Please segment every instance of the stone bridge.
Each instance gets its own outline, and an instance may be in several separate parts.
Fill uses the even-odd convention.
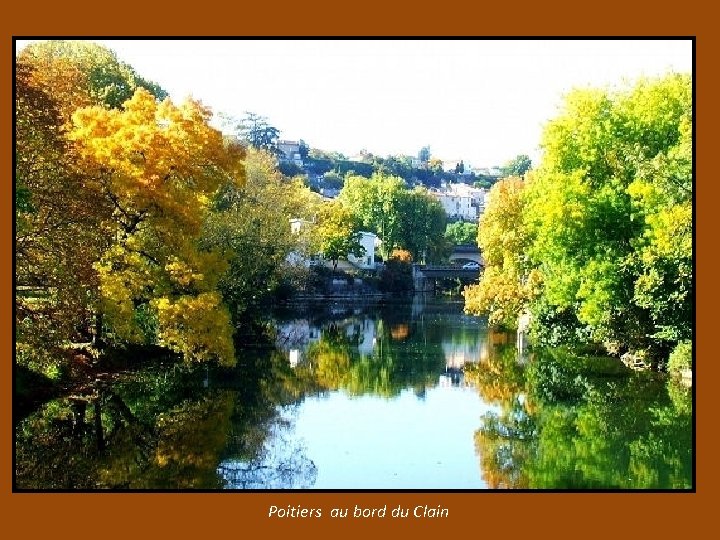
[[[479,269],[465,269],[459,266],[443,266],[423,265],[415,264],[413,267],[413,282],[415,291],[431,291],[435,289],[436,281],[440,279],[448,279],[457,278],[464,282],[470,283],[478,280],[481,271],[483,267],[481,265]]]

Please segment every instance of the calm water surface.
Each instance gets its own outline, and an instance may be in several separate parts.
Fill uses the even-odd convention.
[[[628,372],[613,359],[579,356],[558,350],[518,354],[513,335],[489,332],[483,320],[462,314],[462,303],[415,298],[413,302],[367,305],[327,303],[285,309],[268,320],[268,331],[238,346],[238,366],[233,370],[153,364],[46,404],[16,424],[16,484],[21,489],[305,489],[690,488],[692,479],[692,401],[689,389],[653,374]]]

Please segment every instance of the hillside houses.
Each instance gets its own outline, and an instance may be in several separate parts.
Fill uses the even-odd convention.
[[[304,163],[302,158],[301,151],[300,142],[287,140],[277,140],[277,146],[280,156],[279,156],[282,161],[293,164],[299,167],[303,167]]]
[[[450,184],[440,189],[430,191],[436,197],[443,207],[449,220],[459,220],[471,222],[476,222],[479,217],[483,212],[486,204],[487,194],[485,190],[481,188],[477,188],[464,184]]]

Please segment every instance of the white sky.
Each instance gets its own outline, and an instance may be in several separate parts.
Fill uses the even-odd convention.
[[[464,160],[466,164],[482,167],[500,165],[519,154],[528,154],[537,163],[542,126],[555,115],[564,93],[577,86],[614,86],[641,76],[663,75],[671,71],[690,72],[692,68],[691,40],[210,40],[98,40],[116,52],[120,59],[132,65],[141,76],[159,83],[176,101],[191,95],[215,111],[241,116],[244,111],[259,113],[281,131],[281,139],[304,139],[310,146],[352,155],[364,148],[377,155],[400,154],[416,155],[421,147],[430,144],[432,157]],[[18,40],[18,50],[26,43]]]

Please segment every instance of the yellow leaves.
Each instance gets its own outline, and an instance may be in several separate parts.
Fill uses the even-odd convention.
[[[654,257],[662,257],[670,259],[691,258],[692,254],[692,206],[690,201],[665,208],[648,218],[650,227],[646,234],[650,240],[650,245],[642,255],[649,264]]]
[[[539,272],[534,270],[528,274],[526,253],[530,245],[529,234],[525,222],[525,197],[526,189],[524,180],[516,177],[510,177],[497,182],[490,192],[490,202],[479,223],[478,240],[487,267],[481,276],[479,284],[465,288],[465,312],[477,314],[488,314],[490,323],[515,326],[520,312],[525,306],[528,300],[536,296],[542,280]]]
[[[205,276],[201,273],[197,273],[187,264],[174,256],[169,256],[169,261],[165,266],[165,270],[168,272],[172,280],[183,286],[187,286],[194,281],[202,281]]]
[[[183,296],[177,299],[163,298],[155,299],[150,303],[157,312],[158,318],[158,341],[160,345],[183,354],[187,361],[205,361],[213,359],[224,365],[234,365],[235,361],[229,312],[221,301],[220,295],[216,291],[193,296]]]
[[[208,124],[210,112],[198,103],[188,100],[178,107],[167,99],[159,104],[148,91],[139,88],[119,111],[96,107],[82,109],[73,114],[73,129],[70,134],[86,167],[106,180],[106,192],[116,207],[117,231],[116,240],[96,266],[101,282],[100,290],[109,323],[123,339],[136,340],[142,336],[135,321],[138,305],[151,307],[156,313],[158,321],[157,337],[159,344],[183,354],[187,360],[201,361],[214,358],[225,364],[233,363],[232,329],[229,315],[216,289],[219,278],[228,265],[221,253],[199,251],[198,238],[212,195],[222,183],[242,184],[244,180],[243,155],[236,147],[227,146],[220,133]]]
[[[98,107],[81,109],[73,115],[74,127],[69,137],[77,143],[81,153],[91,166],[112,171],[113,191],[136,208],[142,209],[161,204],[164,211],[178,211],[176,207],[162,204],[169,202],[167,195],[177,195],[191,187],[194,194],[211,194],[226,177],[242,174],[238,153],[226,147],[220,132],[208,125],[209,112],[197,103],[189,101],[177,108],[168,98],[159,105],[149,91],[138,89],[122,110],[109,110]],[[202,206],[195,205],[199,211]]]

